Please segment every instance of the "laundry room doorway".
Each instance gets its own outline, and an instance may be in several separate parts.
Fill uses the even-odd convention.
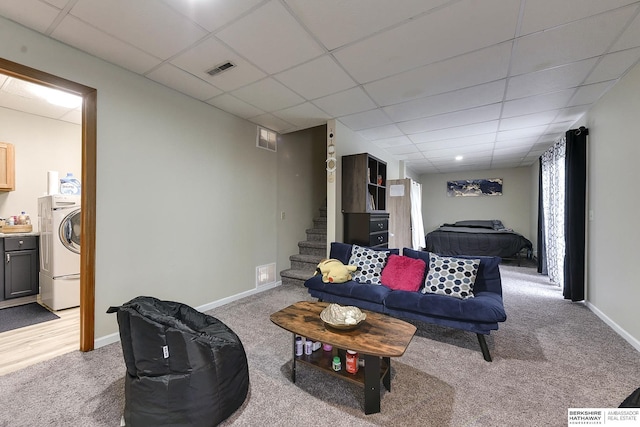
[[[0,58],[0,72],[16,78],[74,94],[82,97],[83,101],[82,107],[81,140],[82,151],[81,155],[82,165],[81,178],[82,186],[81,209],[81,224],[80,285],[80,351],[86,352],[94,349],[95,331],[94,315],[95,311],[95,241],[96,219],[96,166],[97,144],[96,140],[97,120],[97,93],[96,89],[32,68]]]

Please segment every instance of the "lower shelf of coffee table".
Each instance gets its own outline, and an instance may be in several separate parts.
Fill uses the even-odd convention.
[[[310,355],[294,356],[297,363],[303,363],[307,365],[326,372],[332,375],[349,381],[364,387],[364,369],[361,365],[357,372],[353,374],[346,371],[345,350],[339,349],[336,351],[335,347],[332,351],[325,351],[321,348]],[[387,373],[389,369],[389,365],[384,357],[380,359],[380,378],[383,378]],[[341,371],[334,371],[332,364],[334,356],[339,356],[341,361]]]

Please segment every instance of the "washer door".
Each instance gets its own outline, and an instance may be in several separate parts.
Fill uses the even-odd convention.
[[[76,209],[65,216],[61,222],[59,228],[59,237],[61,242],[64,247],[73,252],[79,254],[80,250],[81,222],[81,218],[80,209]]]

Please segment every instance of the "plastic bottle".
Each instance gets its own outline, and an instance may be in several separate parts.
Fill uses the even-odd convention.
[[[297,336],[295,342],[295,355],[297,356],[301,356],[303,353],[303,345],[302,338],[299,336]]]
[[[358,353],[355,351],[351,350],[347,350],[346,359],[346,371],[352,374],[353,374],[357,373],[358,369]]]
[[[81,195],[81,186],[80,181],[75,178],[72,173],[69,172],[65,177],[60,179],[60,193],[62,194]]]
[[[332,363],[332,367],[334,371],[340,371],[341,369],[341,361],[339,356],[335,356],[333,359]]]
[[[309,339],[307,338],[305,342],[305,354],[308,355],[312,354],[313,350],[313,342]]]

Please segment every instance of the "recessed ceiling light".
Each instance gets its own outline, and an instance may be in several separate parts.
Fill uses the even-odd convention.
[[[461,155],[457,155],[455,158],[456,161],[460,161],[463,160],[463,156]]]

